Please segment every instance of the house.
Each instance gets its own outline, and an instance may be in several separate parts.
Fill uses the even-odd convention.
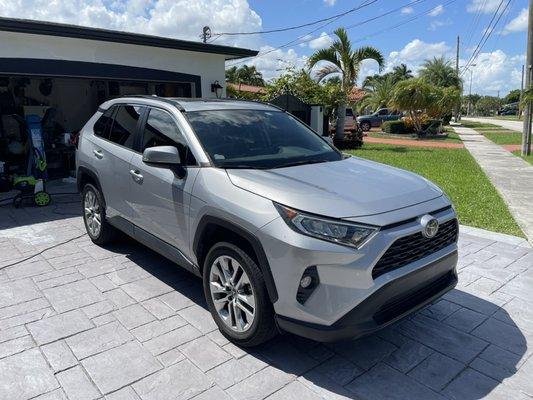
[[[0,159],[7,157],[6,142],[16,136],[17,126],[10,117],[15,113],[24,118],[32,114],[45,119],[47,123],[55,129],[46,145],[51,153],[58,153],[57,146],[64,134],[78,131],[104,101],[111,98],[132,94],[151,94],[161,96],[190,97],[225,97],[225,61],[257,55],[257,51],[239,48],[132,33],[46,22],[6,18],[0,18]],[[55,154],[62,163],[73,158]],[[65,169],[72,169],[72,165],[64,165]]]

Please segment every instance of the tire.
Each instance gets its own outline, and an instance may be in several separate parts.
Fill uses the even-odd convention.
[[[86,184],[82,191],[82,208],[84,223],[88,235],[92,241],[94,243],[98,245],[105,245],[115,240],[117,235],[116,229],[107,222],[105,215],[105,203],[101,191],[92,184]],[[91,220],[86,209],[87,202],[94,197],[95,205],[93,212],[93,219]],[[93,229],[94,224],[98,225],[94,220],[95,213],[99,213],[99,220],[100,226],[98,230]]]
[[[371,127],[371,126],[370,122],[365,121],[360,124],[361,125],[361,129],[365,132],[366,132],[370,131]]]
[[[246,252],[231,243],[219,242],[211,248],[204,262],[203,277],[204,292],[208,307],[221,333],[229,340],[239,346],[246,347],[256,346],[267,341],[276,335],[277,329],[274,318],[274,312],[267,291],[263,276],[258,266]],[[233,259],[227,263],[230,272],[234,272],[238,264],[246,275],[240,275],[235,281],[246,281],[246,277],[248,283],[244,285],[243,295],[237,298],[236,303],[249,306],[249,302],[241,302],[242,296],[249,298],[254,297],[254,315],[251,323],[248,313],[241,311],[242,306],[232,305],[236,311],[230,316],[229,300],[227,308],[218,303],[218,307],[223,307],[219,314],[213,299],[218,296],[226,299],[232,296],[225,296],[221,291],[217,291],[211,283],[215,276],[222,271],[223,258]],[[247,327],[244,331],[239,331],[238,321],[245,322]],[[224,319],[222,314],[227,311],[228,317]],[[236,327],[230,327],[234,321]],[[252,292],[248,291],[248,285]]]

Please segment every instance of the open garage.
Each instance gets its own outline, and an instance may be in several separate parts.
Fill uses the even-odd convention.
[[[138,94],[174,97],[225,97],[224,68],[226,60],[256,55],[257,51],[144,35],[45,22],[0,18],[0,162],[5,173],[23,173],[27,168],[29,155],[29,122],[40,129],[41,142],[35,146],[42,148],[46,162],[49,177],[64,177],[69,175],[74,168],[74,145],[71,140],[103,101],[125,95]]]

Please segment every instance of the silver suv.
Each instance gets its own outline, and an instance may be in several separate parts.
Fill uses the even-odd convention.
[[[343,154],[294,117],[268,104],[242,101],[187,99],[129,96],[105,102],[83,128],[77,153],[77,179],[82,196],[85,226],[93,242],[102,246],[111,240],[118,229],[202,278],[207,305],[221,332],[232,341],[243,346],[253,346],[265,341],[281,330],[320,341],[330,341],[361,336],[390,324],[433,301],[455,286],[456,278],[458,224],[455,212],[447,196],[436,186],[420,176],[388,166]]]

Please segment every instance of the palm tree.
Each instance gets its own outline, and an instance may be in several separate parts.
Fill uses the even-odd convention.
[[[238,68],[234,66],[226,70],[226,81],[233,83],[241,83],[256,86],[264,86],[265,84],[262,74],[258,71],[255,66],[244,65]]]
[[[365,108],[369,108],[373,110],[388,106],[395,85],[394,76],[391,74],[385,74],[382,79],[377,80],[370,85],[366,88],[367,94],[363,100],[362,105]]]
[[[399,65],[394,67],[392,73],[394,79],[394,83],[396,83],[400,81],[409,79],[413,77],[412,71],[407,67],[407,65],[403,63]]]
[[[429,59],[425,60],[419,72],[419,77],[430,84],[441,87],[455,87],[460,88],[462,84],[462,81],[453,67],[451,60],[448,60],[443,57],[435,57],[431,60]]]
[[[347,99],[347,95],[356,82],[360,71],[362,61],[366,59],[373,59],[378,63],[380,70],[384,67],[384,58],[380,51],[372,47],[368,46],[363,47],[353,50],[346,30],[343,28],[339,28],[334,31],[337,38],[330,47],[319,50],[312,55],[308,62],[310,68],[312,68],[320,62],[324,62],[325,66],[321,67],[317,72],[317,78],[319,82],[329,76],[336,74],[341,76],[341,97],[339,101],[338,112],[338,117],[335,137],[338,139],[344,139],[344,125]]]

